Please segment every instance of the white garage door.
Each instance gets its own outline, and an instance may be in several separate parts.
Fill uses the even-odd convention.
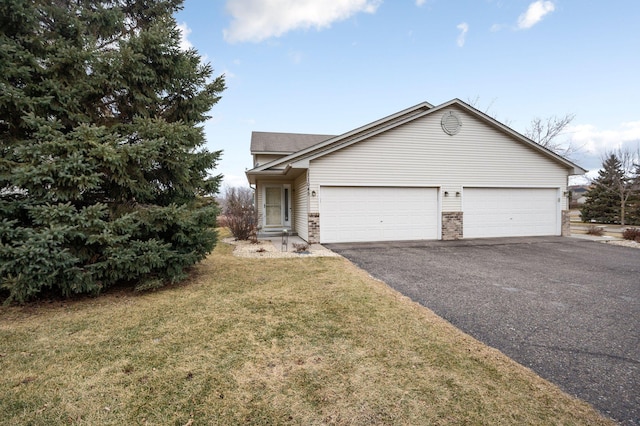
[[[320,187],[320,243],[413,240],[438,238],[438,213],[437,188],[343,187]]]
[[[557,189],[550,188],[465,188],[463,194],[463,232],[464,238],[560,235],[559,218],[559,203]]]

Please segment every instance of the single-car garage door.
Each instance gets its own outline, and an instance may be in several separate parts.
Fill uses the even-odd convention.
[[[322,186],[320,190],[320,243],[415,240],[438,238],[438,200],[436,188],[372,187],[334,187]]]
[[[560,235],[559,218],[560,211],[557,189],[551,188],[465,188],[463,192],[463,238],[501,237],[516,236],[537,236]]]

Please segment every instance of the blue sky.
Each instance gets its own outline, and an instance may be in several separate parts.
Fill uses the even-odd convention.
[[[640,143],[640,0],[597,1],[593,0],[330,0],[186,0],[183,10],[175,16],[183,32],[185,46],[193,46],[214,68],[216,74],[225,74],[227,87],[205,126],[209,150],[225,150],[217,172],[224,173],[227,186],[247,186],[244,171],[252,166],[249,148],[251,131],[264,131],[339,134],[426,100],[435,105],[456,98],[470,102],[522,133],[533,118],[572,113],[576,117],[561,138],[583,148],[573,160],[587,169],[596,170],[605,151],[625,146],[635,150]]]

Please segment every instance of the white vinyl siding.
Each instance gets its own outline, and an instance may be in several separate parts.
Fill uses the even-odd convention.
[[[376,241],[390,241],[432,239],[438,239],[438,214],[437,189],[433,188],[348,187],[321,187],[320,214],[320,243]]]
[[[257,213],[257,223],[261,228],[264,220],[264,211],[263,206],[264,202],[263,193],[263,188],[258,182],[254,191],[255,206]]]
[[[537,236],[560,235],[560,205],[558,190],[545,188],[465,188],[463,200],[463,232],[464,238]]]
[[[310,190],[320,192],[322,186],[385,186],[408,187],[439,187],[442,195],[445,191],[450,194],[441,198],[441,211],[462,211],[463,186],[545,187],[558,189],[561,193],[566,190],[567,170],[544,155],[483,122],[461,109],[452,106],[446,109],[413,121],[324,156],[311,160],[309,172]],[[440,122],[442,115],[452,110],[461,118],[462,127],[456,135],[450,136],[443,132]],[[319,212],[318,197],[310,197],[310,212]],[[566,199],[562,196],[562,208],[566,208]]]
[[[293,186],[293,201],[294,229],[303,240],[308,241],[308,203],[307,180],[307,173],[305,172],[296,179]]]

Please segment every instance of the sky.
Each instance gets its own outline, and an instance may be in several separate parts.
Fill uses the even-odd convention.
[[[272,0],[186,0],[176,19],[182,31],[184,48],[193,47],[214,69],[215,76],[224,74],[227,88],[205,124],[208,150],[223,150],[223,156],[215,172],[223,174],[226,186],[248,186],[244,171],[252,167],[250,143],[251,131],[333,134],[338,135],[421,102],[437,105],[458,97],[522,133],[534,118],[575,114],[575,118],[559,138],[581,148],[571,159],[595,175],[604,154],[618,148],[640,150],[640,0]]]

